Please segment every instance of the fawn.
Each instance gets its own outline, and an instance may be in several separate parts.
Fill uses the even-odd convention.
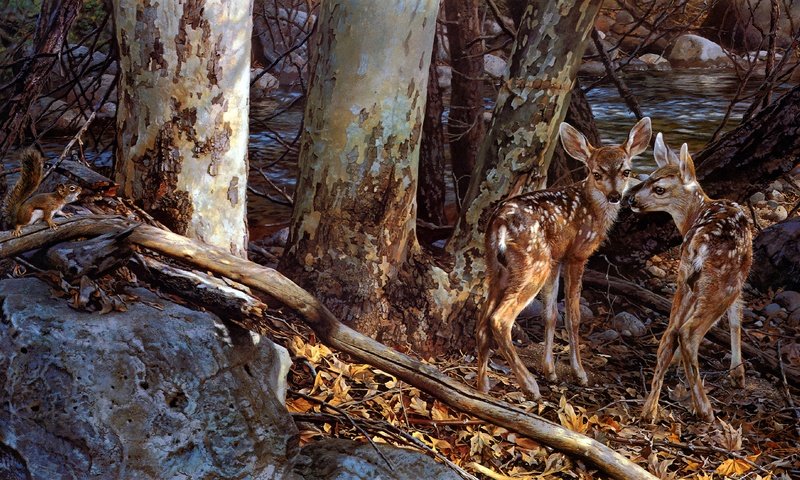
[[[739,298],[752,261],[752,237],[749,219],[735,202],[724,200],[713,200],[706,196],[696,179],[694,165],[686,144],[682,145],[679,156],[670,150],[659,133],[655,141],[654,156],[659,168],[645,181],[631,189],[626,199],[632,210],[638,212],[665,211],[670,213],[683,238],[676,290],[672,305],[668,326],[660,341],[657,353],[657,361],[649,395],[644,405],[642,417],[653,422],[657,418],[659,397],[665,373],[675,354],[679,355],[691,389],[692,403],[697,414],[706,421],[714,421],[713,410],[704,390],[698,367],[698,349],[701,341],[708,331],[727,310],[731,336],[731,376],[734,383],[743,388],[745,380],[744,367],[741,357],[741,305]]]
[[[580,361],[578,336],[580,321],[579,302],[582,276],[587,260],[604,240],[608,230],[616,219],[631,172],[631,158],[647,149],[651,135],[650,118],[644,118],[632,128],[625,145],[593,147],[580,132],[565,122],[561,124],[559,132],[564,149],[572,157],[584,163],[589,173],[588,178],[567,187],[537,191],[510,198],[499,205],[488,222],[485,238],[485,255],[488,280],[488,297],[478,320],[476,330],[478,357],[478,388],[485,393],[489,390],[487,372],[490,342],[490,329],[500,352],[504,356],[525,393],[537,400],[541,397],[536,380],[522,362],[512,344],[511,331],[516,318],[523,308],[541,292],[545,310],[545,352],[543,368],[550,381],[557,380],[552,351],[557,313],[556,300],[561,269],[565,272],[566,328],[569,334],[571,365],[581,385],[588,385],[588,379]]]

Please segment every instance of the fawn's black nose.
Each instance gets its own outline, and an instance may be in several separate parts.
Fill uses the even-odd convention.
[[[623,204],[629,208],[636,207],[636,198],[635,194],[631,195],[630,194],[626,194],[623,198]]]
[[[608,201],[613,204],[616,204],[620,202],[621,196],[619,192],[615,191],[611,192],[607,195],[607,197]]]

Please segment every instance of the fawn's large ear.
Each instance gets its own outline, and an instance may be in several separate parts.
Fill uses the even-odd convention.
[[[647,149],[652,134],[651,125],[651,121],[649,117],[644,117],[633,127],[629,134],[628,140],[625,146],[625,150],[629,153],[629,157],[633,157],[643,152]]]
[[[680,153],[679,164],[681,176],[684,183],[690,183],[696,181],[695,167],[691,156],[688,150],[688,146],[685,142],[681,148]]]
[[[588,164],[591,155],[594,148],[587,140],[583,134],[566,122],[562,122],[559,131],[562,144],[565,150],[571,157],[584,163]]]
[[[668,145],[664,142],[662,133],[659,132],[656,137],[654,148],[654,158],[659,168],[669,165],[679,165],[679,159],[675,152],[670,149]]]

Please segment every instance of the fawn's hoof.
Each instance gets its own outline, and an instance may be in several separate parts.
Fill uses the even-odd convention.
[[[739,368],[732,370],[730,376],[730,380],[733,386],[740,388],[744,388],[746,383],[745,380],[745,375],[743,369],[740,372]]]
[[[651,423],[655,423],[658,417],[658,404],[652,401],[648,398],[642,410],[641,417],[640,417],[643,421]]]
[[[536,380],[531,376],[521,381],[521,389],[526,395],[526,396],[535,401],[541,400],[541,395]]]
[[[589,385],[588,378],[585,372],[575,372],[579,385],[585,387]]]

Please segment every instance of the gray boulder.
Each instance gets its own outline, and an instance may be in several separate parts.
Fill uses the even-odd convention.
[[[244,330],[226,327],[214,315],[194,311],[169,302],[141,288],[130,292],[142,300],[129,303],[127,312],[99,315],[72,310],[65,300],[52,298],[49,287],[37,279],[13,279],[0,282],[2,309],[0,335],[0,446],[22,462],[32,478],[131,479],[260,479],[293,478],[292,461],[298,450],[298,430],[284,407],[284,379],[289,363],[287,351]]]
[[[383,456],[382,458],[370,444],[340,439],[326,439],[309,444],[302,449],[296,470],[306,480],[396,480],[419,479],[460,480],[460,476],[451,469],[434,461],[420,452],[384,445],[378,446]],[[385,461],[391,462],[391,468]]]
[[[733,66],[733,62],[725,52],[721,46],[712,41],[700,36],[691,34],[684,34],[675,39],[673,47],[668,55],[668,59],[672,66],[680,68],[724,68]]]

